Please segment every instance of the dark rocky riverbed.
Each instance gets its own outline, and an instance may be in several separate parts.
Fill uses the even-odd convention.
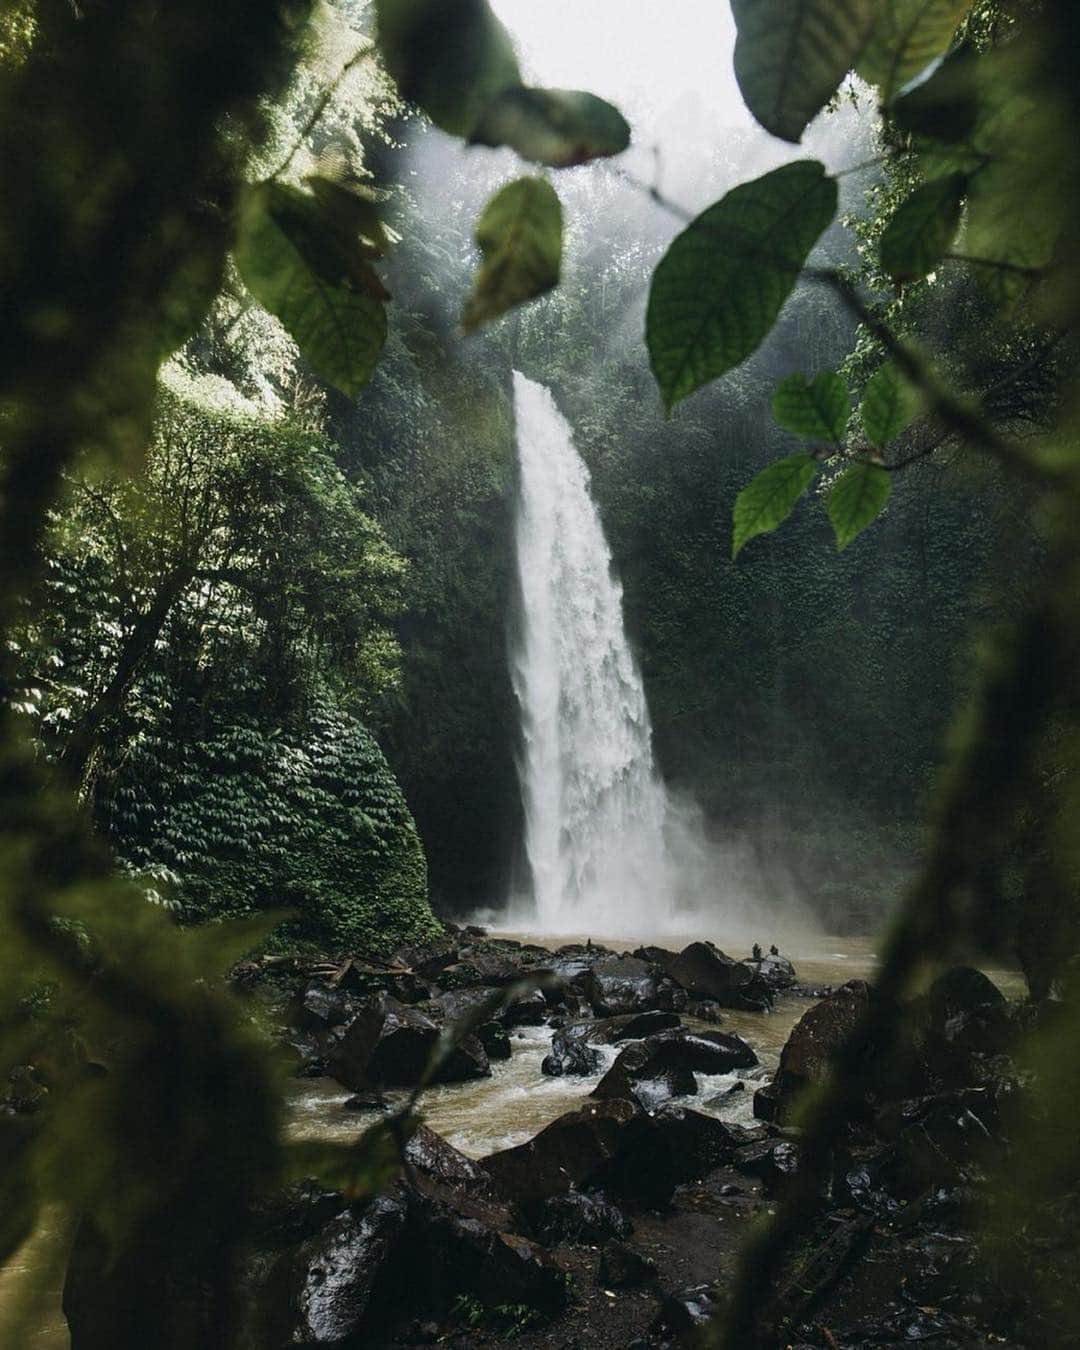
[[[357,1202],[307,1181],[269,1198],[255,1215],[244,1279],[245,1346],[488,1346],[510,1339],[525,1347],[656,1347],[691,1342],[726,1297],[754,1219],[773,1210],[799,1162],[799,1093],[823,1078],[831,1054],[873,997],[863,980],[811,986],[779,952],[734,960],[707,943],[617,953],[586,943],[551,949],[465,930],[382,963],[261,962],[237,971],[237,983],[286,1046],[296,1072],[291,1131],[300,1138],[354,1139],[373,1122],[392,1118],[435,1054],[440,1057],[421,1126],[402,1140],[401,1176],[377,1197]],[[865,1109],[844,1136],[814,1225],[774,1294],[778,1343],[828,1350],[929,1341],[942,1346],[1055,1344],[994,1277],[976,1236],[980,1186],[1007,1149],[1019,1080],[1006,1054],[1022,1011],[975,969],[946,971],[909,1009],[905,1076],[895,1082],[867,1063]],[[105,1350],[99,1315],[122,1291],[90,1225],[76,1241],[65,1294],[74,1350]]]

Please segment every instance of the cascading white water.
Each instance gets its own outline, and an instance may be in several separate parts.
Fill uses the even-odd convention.
[[[525,844],[539,931],[551,933],[587,932],[610,936],[661,932],[672,915],[672,885],[664,838],[667,800],[653,763],[650,720],[640,673],[624,633],[621,587],[611,574],[611,553],[589,491],[589,473],[573,445],[570,429],[548,390],[515,372],[514,383],[520,477],[516,533],[522,612],[512,677],[522,716],[524,744],[520,768],[525,816]]]

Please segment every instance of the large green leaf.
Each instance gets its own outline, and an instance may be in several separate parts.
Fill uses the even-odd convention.
[[[271,181],[250,188],[242,201],[235,257],[243,281],[257,301],[280,320],[317,373],[344,393],[354,397],[373,373],[386,338],[385,287],[366,259],[359,241],[342,231],[314,197],[295,188]]]
[[[838,550],[842,550],[881,514],[891,492],[892,485],[889,473],[880,465],[867,460],[860,460],[845,470],[837,480],[830,493],[827,505],[828,515],[833,526]]]
[[[731,0],[738,31],[734,57],[735,74],[746,105],[761,125],[781,139],[798,143],[806,126],[836,92],[870,35],[879,6],[876,0]]]
[[[736,557],[743,546],[753,537],[773,531],[788,518],[798,501],[817,473],[818,461],[810,453],[801,452],[774,463],[757,474],[736,498],[733,515],[732,558]]]
[[[387,68],[405,99],[418,105],[442,129],[465,138],[471,137],[487,105],[501,92],[522,82],[510,37],[485,0],[376,0],[378,41]]]
[[[915,417],[919,406],[919,396],[892,363],[888,362],[879,367],[867,384],[860,405],[860,414],[867,440],[876,448],[882,448],[903,431]]]
[[[818,374],[811,384],[801,372],[788,376],[778,386],[773,397],[773,410],[776,420],[784,427],[806,438],[839,444],[843,439],[850,416],[850,399],[845,381],[837,373],[826,371]]]
[[[818,161],[796,161],[738,187],[697,217],[672,243],[655,270],[651,284],[646,321],[646,336],[652,367],[667,409],[749,357],[768,333],[795,284],[811,248],[835,216],[838,187]]]
[[[476,240],[483,257],[474,288],[463,313],[463,328],[469,333],[507,310],[554,287],[559,281],[562,249],[562,209],[556,192],[544,178],[525,176],[503,187],[487,204],[476,226]]]
[[[958,228],[967,185],[966,175],[956,173],[921,185],[904,201],[891,218],[883,234],[880,245],[882,269],[896,282],[912,281],[928,274],[941,260],[952,244]]]
[[[978,114],[977,83],[980,75],[981,59],[973,47],[966,42],[935,62],[907,86],[894,100],[890,108],[890,119],[903,131],[946,143],[962,142],[972,133]]]
[[[882,102],[889,102],[912,80],[948,49],[959,25],[971,7],[973,0],[884,0],[872,35],[856,64],[857,72],[869,82],[878,86]]]
[[[490,146],[511,146],[523,159],[553,167],[565,167],[617,154],[626,149],[630,139],[630,127],[617,108],[589,92],[550,90],[517,86],[502,91],[485,109],[470,138],[475,143]]]

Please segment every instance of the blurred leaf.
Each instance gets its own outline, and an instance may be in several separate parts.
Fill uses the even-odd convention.
[[[856,64],[857,72],[870,83],[878,86],[882,102],[887,103],[910,81],[921,73],[948,48],[959,25],[971,7],[972,0],[885,0],[871,38]]]
[[[243,280],[256,299],[283,324],[318,374],[349,396],[355,396],[373,372],[386,337],[385,288],[365,257],[358,240],[348,238],[313,196],[277,182],[266,182],[249,189],[243,200],[235,256]]]
[[[774,463],[757,474],[737,496],[734,507],[732,557],[736,557],[743,546],[755,536],[773,531],[788,518],[798,501],[817,473],[819,463],[812,454],[801,452]]]
[[[363,1200],[388,1188],[399,1176],[402,1168],[401,1149],[419,1123],[415,1116],[406,1115],[378,1121],[366,1129],[353,1143],[344,1143],[309,1140],[290,1143],[286,1149],[286,1165],[289,1176],[294,1179],[310,1179],[329,1189],[338,1191],[351,1201]]]
[[[379,215],[375,194],[361,185],[346,185],[328,177],[313,175],[305,180],[317,200],[345,237],[354,234],[365,257],[382,257],[389,249],[392,239]]]
[[[829,496],[827,507],[829,518],[833,526],[838,550],[842,550],[870,524],[876,519],[883,509],[891,493],[892,485],[889,473],[880,465],[867,460],[861,460],[847,468],[837,480]]]
[[[802,373],[795,373],[781,381],[775,392],[773,400],[773,413],[779,424],[805,438],[839,444],[843,439],[850,416],[850,400],[846,382],[835,372],[820,372],[810,384]]]
[[[764,128],[783,139],[797,144],[806,126],[835,93],[871,34],[878,7],[876,0],[731,0],[738,32],[734,56],[735,74],[746,105]]]
[[[376,0],[378,39],[386,66],[405,99],[418,105],[441,129],[467,139],[472,136],[487,105],[504,90],[522,84],[510,37],[484,0]]]
[[[476,240],[483,256],[473,291],[466,304],[462,320],[465,332],[471,332],[513,307],[555,287],[560,275],[562,249],[562,210],[557,194],[547,181],[538,177],[523,177],[505,186],[488,202],[477,223]]]
[[[489,146],[511,146],[523,159],[553,167],[563,167],[581,164],[596,158],[616,155],[627,148],[631,135],[629,124],[613,105],[588,92],[539,89],[516,86],[503,91],[485,109],[469,139],[474,143]]]
[[[919,406],[919,395],[890,361],[879,367],[866,385],[860,405],[860,414],[867,438],[874,447],[882,448],[903,431],[915,417]]]
[[[673,242],[653,273],[646,320],[646,336],[653,370],[667,409],[749,357],[768,333],[797,280],[811,248],[835,216],[837,186],[818,161],[796,161],[738,187],[697,217]]]
[[[881,238],[880,255],[883,269],[895,282],[915,281],[933,270],[951,246],[957,231],[967,186],[967,176],[957,173],[922,185],[904,201],[891,218]]]
[[[979,72],[980,58],[971,46],[963,44],[934,63],[902,89],[889,109],[891,120],[905,132],[947,143],[960,142],[970,135],[975,125],[978,112],[976,77]]]

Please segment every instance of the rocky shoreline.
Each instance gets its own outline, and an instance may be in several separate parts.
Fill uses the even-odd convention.
[[[453,928],[435,942],[402,950],[386,963],[266,961],[239,967],[233,979],[273,1023],[300,1076],[329,1076],[351,1091],[356,1108],[385,1108],[384,1090],[490,1076],[492,1062],[513,1053],[510,1032],[525,1024],[553,1029],[544,1075],[593,1075],[615,1055],[588,1095],[526,1142],[473,1161],[423,1124],[401,1137],[400,1176],[378,1196],[359,1201],[306,1181],[267,1199],[255,1215],[243,1280],[244,1346],[488,1346],[510,1339],[525,1347],[661,1347],[694,1342],[725,1298],[754,1218],[771,1210],[799,1164],[799,1095],[825,1077],[830,1057],[874,996],[862,980],[831,990],[804,989],[791,963],[774,950],[737,961],[703,941],[673,952],[650,946],[622,956],[590,943],[554,950]],[[944,973],[908,1011],[902,1082],[870,1060],[866,1067],[865,1110],[848,1128],[815,1227],[771,1301],[779,1315],[776,1343],[824,1350],[933,1340],[937,1347],[1041,1343],[1015,1336],[1025,1312],[994,1278],[976,1237],[979,1186],[1006,1148],[1020,1080],[1006,1053],[1024,1009],[1009,1005],[985,975],[962,966]],[[774,999],[802,993],[814,999],[788,1038],[774,1076],[754,1093],[754,1126],[739,1126],[694,1109],[695,1076],[751,1068],[758,1058],[750,1041],[722,1028],[728,1009],[767,1011]],[[74,1350],[105,1350],[103,1311],[119,1293],[99,1236],[85,1223],[75,1246],[64,1295]]]

